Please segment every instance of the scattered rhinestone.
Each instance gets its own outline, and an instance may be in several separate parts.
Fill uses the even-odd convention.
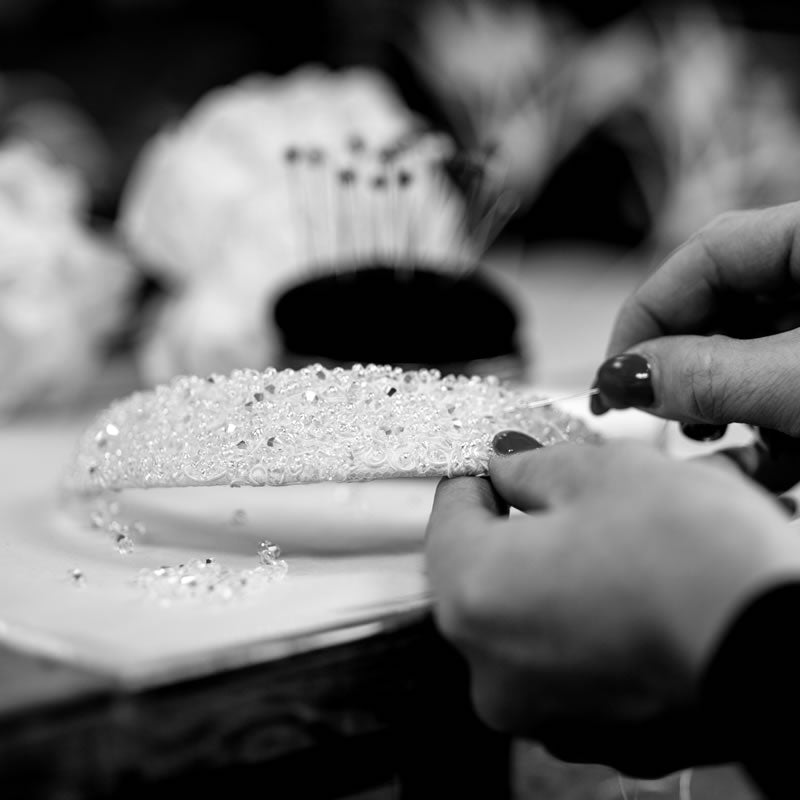
[[[116,499],[109,499],[107,495],[100,495],[92,499],[89,510],[88,519],[90,528],[104,531],[121,555],[129,555],[134,551],[137,541],[142,539],[147,533],[147,529],[144,523],[139,520],[134,520],[129,523],[124,522],[120,519],[121,505]]]
[[[86,588],[86,577],[82,570],[78,568],[74,568],[69,571],[68,576],[72,585],[76,588]]]
[[[139,572],[135,582],[136,586],[144,592],[148,598],[165,605],[190,601],[226,603],[253,597],[262,591],[268,586],[284,579],[288,571],[288,564],[280,558],[268,559],[260,557],[260,566],[247,569],[233,569],[220,564],[214,558],[196,559],[174,566],[164,566],[154,569],[144,569]]]
[[[123,555],[128,555],[132,553],[134,549],[134,542],[127,532],[127,526],[115,537],[115,544],[118,552]]]
[[[262,566],[272,566],[280,562],[281,550],[278,545],[268,540],[263,540],[260,544],[258,553],[260,562]]]

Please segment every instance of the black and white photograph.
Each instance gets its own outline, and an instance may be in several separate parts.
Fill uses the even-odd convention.
[[[5,800],[684,800],[798,800],[800,776],[792,725],[800,716],[800,141],[800,6],[788,0],[279,0],[0,0],[0,799]]]

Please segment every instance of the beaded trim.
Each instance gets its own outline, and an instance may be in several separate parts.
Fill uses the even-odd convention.
[[[89,496],[106,490],[214,485],[257,486],[330,481],[350,482],[384,478],[477,475],[486,474],[493,435],[504,429],[522,430],[546,445],[566,440],[583,441],[596,438],[584,423],[551,406],[530,408],[539,398],[500,382],[496,377],[441,376],[437,370],[406,371],[388,366],[356,365],[349,369],[313,365],[297,370],[238,370],[227,376],[182,376],[151,391],[139,392],[117,401],[99,415],[82,436],[64,482],[67,492]]]

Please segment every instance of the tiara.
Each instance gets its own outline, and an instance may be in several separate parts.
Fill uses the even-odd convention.
[[[347,482],[389,478],[486,475],[493,435],[509,427],[527,432],[545,445],[568,440],[581,442],[597,438],[583,422],[554,407],[551,403],[490,377],[441,376],[437,370],[404,370],[396,367],[371,365],[329,369],[317,364],[298,369],[237,370],[229,375],[181,376],[150,391],[138,392],[115,402],[96,417],[78,441],[76,454],[64,478],[64,490],[74,496],[94,497],[105,492],[136,488],[210,486],[271,486],[328,481]]]

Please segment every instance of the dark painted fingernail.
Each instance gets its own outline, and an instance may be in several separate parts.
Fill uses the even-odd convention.
[[[681,423],[680,428],[683,435],[695,441],[704,442],[716,441],[724,436],[727,429],[727,425],[720,425],[697,423]]]
[[[541,448],[542,444],[534,438],[522,432],[513,430],[503,431],[495,435],[492,442],[492,447],[495,453],[499,455],[511,455],[517,453]]]
[[[606,413],[610,410],[598,392],[590,397],[590,409],[592,413],[598,416]],[[597,389],[597,381],[595,381],[590,388]]]
[[[618,355],[608,359],[599,368],[596,379],[596,384],[600,392],[598,396],[608,408],[622,409],[632,407],[650,407],[655,400],[652,384],[652,371],[649,362],[642,355],[630,353]]]
[[[782,495],[777,497],[778,502],[784,507],[791,517],[795,516],[798,510],[798,503],[792,496]]]

